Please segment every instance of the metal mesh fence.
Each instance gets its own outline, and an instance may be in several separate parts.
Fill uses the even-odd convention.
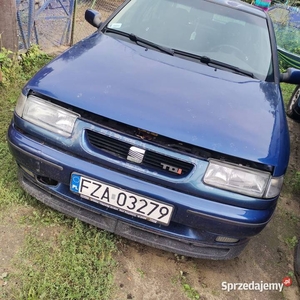
[[[95,28],[86,22],[84,16],[86,9],[91,8],[96,10],[100,12],[102,21],[106,20],[113,11],[120,5],[125,1],[123,0],[77,0],[75,4],[75,14],[73,27],[73,36],[72,40],[73,44],[77,42],[83,38],[91,34],[95,31]]]
[[[72,21],[72,17],[74,5],[74,0],[16,0],[18,29],[19,49],[28,49],[31,44],[39,44],[43,50],[48,49],[52,47],[64,45],[69,45],[70,41]]]
[[[84,15],[87,8],[92,8],[100,12],[102,17],[102,21],[106,20],[107,18],[124,0],[16,0],[17,8],[18,35],[19,43],[19,49],[28,49],[31,44],[39,44],[43,50],[61,46],[73,44],[93,33],[96,29],[85,21]]]

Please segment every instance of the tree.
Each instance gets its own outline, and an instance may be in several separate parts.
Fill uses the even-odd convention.
[[[17,26],[16,13],[16,0],[0,0],[0,51],[2,47],[11,50],[15,52],[18,50]]]

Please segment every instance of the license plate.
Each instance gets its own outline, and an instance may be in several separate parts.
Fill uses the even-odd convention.
[[[96,180],[74,173],[71,175],[70,190],[73,192],[80,195],[81,197],[105,206],[128,214],[137,217],[156,223],[159,223],[164,225],[168,225],[170,221],[174,207],[170,205],[126,191]]]

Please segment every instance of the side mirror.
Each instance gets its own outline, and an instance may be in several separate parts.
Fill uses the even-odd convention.
[[[100,12],[97,11],[92,9],[87,9],[85,12],[85,19],[88,23],[97,28],[99,28],[101,24],[101,16]]]
[[[298,69],[292,68],[288,68],[286,72],[280,74],[280,82],[288,83],[293,84],[300,84],[300,70]]]

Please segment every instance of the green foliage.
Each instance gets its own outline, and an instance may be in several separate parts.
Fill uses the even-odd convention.
[[[287,105],[290,98],[296,86],[296,85],[284,83],[282,83],[280,84],[281,88],[283,97],[285,106]]]
[[[277,43],[280,47],[289,51],[296,54],[300,54],[300,44],[299,40],[300,36],[300,30],[297,28],[290,26],[286,24],[283,24],[279,25],[274,25],[276,34],[276,37]]]
[[[110,299],[110,293],[113,282],[113,277],[112,273],[116,265],[111,256],[116,249],[112,235],[106,232],[87,225],[77,220],[73,220],[67,231],[42,238],[40,232],[31,233],[27,239],[26,248],[19,254],[23,262],[20,271],[21,286],[15,289],[14,293],[17,298],[26,300],[45,299]]]
[[[56,226],[65,225],[69,226],[73,221],[74,220],[70,218],[66,216],[66,215],[53,210],[50,208],[39,202],[35,205],[36,209],[29,215],[27,215],[21,220],[22,224],[27,224],[30,226],[39,226],[52,227]]]
[[[287,274],[287,276],[290,276],[288,277],[293,278],[295,275],[293,271],[289,271]]]
[[[181,284],[184,291],[184,292],[189,299],[196,300],[200,299],[200,295],[197,290],[190,286],[187,281],[186,274],[184,271],[180,271],[179,281]]]
[[[296,170],[292,170],[285,175],[284,188],[285,191],[295,195],[295,196],[299,196],[300,194],[300,172]]]
[[[2,51],[0,53],[0,64],[5,64],[9,57],[9,55],[10,55],[14,52],[4,49],[6,48],[2,48]]]
[[[34,45],[26,52],[22,54],[14,53],[4,48],[0,48],[0,70],[1,74],[0,81],[0,87],[11,88],[22,85],[36,72],[49,61],[52,57],[41,51],[38,45]]]
[[[19,55],[3,48],[0,50],[0,63],[1,67],[0,71],[2,75],[2,80],[0,83],[0,103],[1,107],[0,120],[0,161],[1,165],[0,172],[0,208],[12,204],[28,203],[28,201],[33,204],[34,200],[21,189],[17,181],[17,172],[15,163],[10,154],[6,138],[7,130],[12,116],[15,103],[22,88],[26,81],[40,68],[46,63],[50,61],[51,57],[41,52],[36,45],[27,51],[29,52]]]
[[[298,240],[296,236],[294,236],[292,237],[287,238],[286,237],[285,242],[290,249],[294,249],[298,242]]]
[[[141,269],[139,268],[138,267],[137,271],[140,275],[141,278],[144,278],[146,273],[144,273],[146,272]]]
[[[16,77],[16,75],[20,73],[20,67],[17,61],[17,55],[12,52],[4,48],[2,48],[0,52],[0,60],[1,84],[4,86],[8,86],[10,83],[15,81]]]
[[[273,22],[276,38],[277,43],[279,47],[292,53],[300,56],[300,30],[297,25],[295,25],[291,22],[289,14],[287,10],[281,9],[271,10],[270,9],[269,14]],[[299,7],[300,3],[300,0],[295,0],[287,1],[281,0],[272,1],[272,4],[282,4],[282,5],[286,4],[289,6],[294,6]],[[279,63],[281,69],[285,70],[290,67],[290,63],[281,58],[280,57]]]
[[[38,71],[40,69],[41,65],[45,65],[49,60],[51,57],[42,51],[40,49],[38,45],[32,45],[30,49],[25,53],[20,55],[21,59],[20,64],[25,75],[26,74],[34,72],[34,73]]]

